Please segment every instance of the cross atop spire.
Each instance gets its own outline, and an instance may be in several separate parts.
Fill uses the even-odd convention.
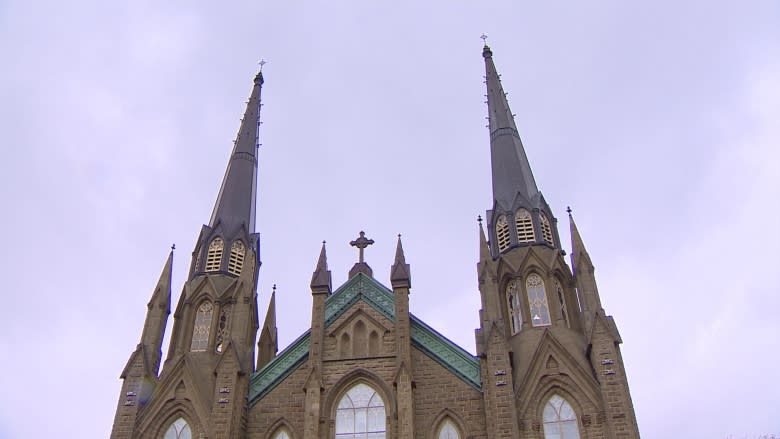
[[[352,268],[349,273],[350,278],[359,273],[363,273],[371,277],[373,276],[373,272],[371,268],[364,260],[364,250],[370,245],[374,244],[374,240],[366,238],[364,231],[360,231],[357,239],[350,242],[350,245],[359,249],[359,260]]]

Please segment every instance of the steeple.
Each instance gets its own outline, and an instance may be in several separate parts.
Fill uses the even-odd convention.
[[[230,233],[241,225],[245,225],[247,233],[253,233],[255,229],[255,216],[257,173],[257,159],[260,101],[263,81],[262,71],[255,76],[253,88],[236,138],[234,142],[234,146],[212,214],[209,224],[213,229],[220,222],[224,230]]]
[[[406,263],[400,235],[398,235],[397,247],[394,262],[391,268],[391,283],[394,288],[399,287],[410,288],[411,284],[410,265]]]
[[[276,285],[274,284],[265,319],[258,342],[258,349],[256,370],[259,370],[274,358],[278,350],[278,338],[277,334],[275,302]]]
[[[509,105],[493,60],[492,50],[485,44],[482,52],[486,70],[485,79],[487,94],[493,197],[492,209],[487,212],[487,226],[491,252],[493,258],[519,245],[543,245],[555,248],[560,248],[555,220],[549,207],[538,189]]]
[[[571,262],[575,280],[582,302],[583,310],[586,314],[586,320],[589,314],[599,311],[602,307],[594,274],[595,270],[572,215],[572,211],[569,207],[567,211],[569,215],[571,242],[572,247]]]
[[[310,286],[313,291],[315,290],[325,292],[330,295],[332,288],[331,272],[328,269],[325,241],[323,241],[319,258],[314,272],[312,278]]]
[[[486,44],[483,49],[483,56],[485,60],[489,127],[490,131],[490,139],[493,193],[495,201],[504,208],[511,208],[518,193],[529,201],[533,200],[539,193],[514,120],[514,116],[510,108],[492,57],[492,50]]]

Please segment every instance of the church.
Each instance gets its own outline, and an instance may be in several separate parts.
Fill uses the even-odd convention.
[[[570,212],[571,248],[570,266],[558,234],[557,220],[537,186],[488,45],[483,46],[490,137],[484,141],[491,160],[492,195],[485,194],[486,213],[473,246],[480,294],[479,327],[475,329],[476,357],[416,317],[408,307],[413,278],[399,235],[388,286],[376,280],[362,253],[373,241],[362,232],[351,243],[361,254],[344,285],[333,286],[324,242],[311,278],[311,328],[282,350],[278,350],[274,295],[264,316],[259,313],[257,301],[260,244],[255,222],[262,70],[256,77],[210,221],[201,228],[182,293],[174,308],[171,292],[172,256],[171,252],[150,299],[140,341],[121,372],[122,384],[110,438],[189,439],[352,439],[363,438],[468,439],[529,438],[561,439],[640,438],[620,349],[622,341],[613,318],[605,313],[594,277],[594,267]],[[163,358],[162,345],[171,309],[175,309],[167,354]]]

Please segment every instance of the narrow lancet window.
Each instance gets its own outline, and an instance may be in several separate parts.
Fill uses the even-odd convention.
[[[242,241],[234,241],[231,247],[229,262],[228,267],[228,272],[235,275],[239,275],[241,272],[243,267],[245,254],[245,247]]]
[[[544,240],[547,243],[554,246],[553,235],[551,225],[549,220],[543,212],[540,212],[540,218],[541,228]]]
[[[565,323],[567,327],[570,327],[569,315],[566,303],[564,291],[562,285],[556,278],[554,281],[554,287],[556,291],[560,305],[561,313]]]
[[[196,352],[204,351],[208,348],[209,336],[213,313],[213,304],[208,301],[204,301],[199,307],[196,314],[191,345],[191,351]]]
[[[516,334],[521,331],[522,321],[522,314],[519,288],[515,279],[509,282],[507,289],[507,296],[509,317],[512,335]]]
[[[221,308],[218,324],[216,343],[216,352],[221,353],[223,352],[226,345],[227,340],[229,336],[229,328],[230,318],[232,311],[232,305],[226,305]]]
[[[543,415],[544,435],[545,439],[579,439],[580,435],[578,430],[576,414],[570,404],[561,397],[557,395],[553,395],[548,401],[544,408]]]
[[[208,272],[215,271],[219,271],[221,263],[224,247],[224,241],[218,237],[213,239],[209,245],[206,261],[206,265],[204,271]]]
[[[515,222],[517,233],[519,243],[531,242],[535,241],[535,237],[532,219],[529,211],[525,209],[519,209],[515,215]]]
[[[447,418],[442,424],[437,435],[437,439],[460,439],[461,437],[459,432],[457,428],[451,419]]]
[[[164,434],[163,439],[192,439],[192,433],[190,427],[186,421],[182,418],[178,418],[171,424]]]
[[[354,439],[363,438],[386,439],[386,417],[384,401],[376,391],[366,384],[360,383],[351,388],[339,401],[336,413],[335,435],[337,439]]]
[[[495,229],[499,252],[502,252],[508,248],[510,244],[510,236],[508,224],[506,217],[502,215],[498,218]]]
[[[531,274],[526,281],[526,286],[529,303],[532,326],[546,326],[551,324],[549,308],[543,280],[538,274]]]

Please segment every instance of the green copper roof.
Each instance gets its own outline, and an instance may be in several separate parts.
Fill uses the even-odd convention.
[[[481,390],[479,360],[412,315],[411,320],[411,336],[413,345],[476,389]],[[325,328],[329,326],[348,310],[354,304],[361,300],[367,303],[390,320],[395,320],[394,298],[392,291],[374,279],[360,273],[350,279],[327,299],[325,305]],[[307,331],[264,367],[253,374],[250,381],[249,400],[252,405],[271,390],[300,366],[308,356],[309,348],[309,331]]]

